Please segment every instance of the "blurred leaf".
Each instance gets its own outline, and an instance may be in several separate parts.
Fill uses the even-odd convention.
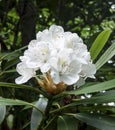
[[[5,117],[6,111],[6,106],[0,106],[0,124],[1,124]]]
[[[78,130],[78,125],[76,119],[74,117],[66,116],[61,117],[63,116],[59,116],[58,121],[58,130]]]
[[[37,129],[40,124],[43,117],[42,113],[39,111],[38,111],[34,108],[33,107],[31,118],[31,130],[37,130]],[[35,105],[37,108],[38,106],[40,110],[44,113],[45,110],[47,105],[47,100],[45,98],[41,97],[36,103]]]
[[[73,94],[77,95],[91,93],[97,92],[105,90],[110,89],[115,87],[115,79],[107,81],[104,82],[89,86],[85,87],[81,87],[78,89],[70,91],[65,91],[64,94]]]
[[[2,70],[6,70],[13,66],[17,63],[18,63],[18,58],[15,58],[9,61],[3,60],[3,61],[1,65]]]
[[[0,32],[0,36],[2,36],[8,33],[9,32]]]
[[[12,52],[8,53],[7,53],[1,57],[1,61],[3,59],[12,59],[12,57],[15,58],[13,57],[18,57],[19,56],[19,52],[27,48],[27,46],[25,46],[23,47],[18,49]]]
[[[111,31],[112,30],[109,29],[105,30],[98,35],[98,36],[92,45],[90,49],[90,52],[92,60],[95,60],[98,55],[106,43],[111,33]]]
[[[11,69],[13,70],[9,70],[0,72],[0,76],[4,74],[12,73],[16,72],[16,69]]]
[[[12,130],[13,128],[14,116],[13,114],[9,114],[6,119],[7,123],[9,129]]]
[[[8,17],[12,17],[14,19],[19,19],[19,17],[16,13],[16,9],[14,8],[12,9],[8,12]]]
[[[96,63],[96,68],[97,70],[101,67],[110,59],[115,55],[115,43],[113,43],[106,51],[99,59]]]
[[[74,116],[74,117],[88,124],[89,125],[93,126],[101,130],[115,130],[115,117],[108,116],[104,115],[96,114],[83,113],[79,113],[72,116]]]
[[[30,121],[26,123],[22,128],[22,130],[26,129],[27,126],[30,126]]]
[[[58,119],[58,123],[57,121],[58,125],[58,130],[69,130],[67,124],[65,120],[62,116],[59,116]]]

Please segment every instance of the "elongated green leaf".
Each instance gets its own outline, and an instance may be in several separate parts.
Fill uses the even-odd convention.
[[[6,106],[0,106],[0,124],[1,124],[5,117],[6,111]]]
[[[5,87],[11,87],[18,88],[27,89],[31,89],[31,87],[26,85],[23,85],[12,83],[0,82],[0,86]]]
[[[13,70],[3,71],[2,72],[3,74],[8,73],[12,73],[16,72],[16,69],[11,69]]]
[[[0,97],[0,105],[7,105],[5,106],[14,105],[19,105],[17,106],[22,105],[31,105],[31,104],[25,101],[20,100],[16,99],[12,99],[4,98]]]
[[[7,61],[4,63],[3,61],[1,65],[3,71],[4,69],[4,71],[10,68],[16,64],[17,62],[18,64],[18,58],[14,58],[14,59]]]
[[[65,91],[64,94],[73,94],[77,95],[82,94],[92,93],[101,91],[113,88],[115,87],[115,79],[114,79],[112,80],[111,80],[100,83],[86,87],[82,87],[76,90],[69,91]]]
[[[43,116],[41,112],[36,110],[37,109],[33,108],[31,118],[31,130],[37,130],[37,129],[40,124],[42,120]],[[45,98],[42,97],[36,102],[35,106],[38,107],[39,107],[39,108],[43,113],[45,111],[47,104],[47,100]]]
[[[62,116],[59,116],[58,120],[57,124],[58,122],[58,130],[69,130],[67,126],[67,124],[65,120]]]
[[[77,113],[79,114],[75,114],[74,117],[88,124],[89,125],[93,126],[101,130],[115,130],[115,117],[106,116],[106,115],[95,114],[81,113]]]
[[[30,106],[31,106],[35,108],[42,113],[42,111],[37,107],[31,103],[28,103],[28,102],[16,99],[12,99],[4,98],[0,97],[0,106],[12,106],[13,105],[18,106],[22,105],[27,106],[25,105]]]
[[[29,86],[27,85],[23,85],[12,83],[0,82],[0,86],[3,87],[10,87],[14,88],[25,89],[33,91],[37,93],[41,93],[43,96],[44,94],[41,90],[37,89],[34,87]]]
[[[104,46],[108,39],[111,33],[111,30],[107,29],[108,30],[105,30],[98,35],[98,36],[92,45],[91,49],[90,47],[90,52],[92,60],[95,60],[98,55]]]
[[[3,56],[2,56],[0,60],[5,59],[11,59],[9,58],[16,56],[14,55],[18,53],[16,52],[19,52],[27,48],[27,46],[25,46],[23,47],[18,49],[12,52],[8,53],[7,53]]]
[[[113,43],[106,51],[100,58],[96,63],[96,68],[97,70],[101,67],[110,59],[115,55],[115,43]]]
[[[101,93],[93,97],[84,99],[73,99],[71,103],[67,105],[53,111],[54,112],[56,112],[61,111],[70,107],[71,107],[79,105],[90,104],[95,104],[95,103],[99,104],[104,103],[115,102],[115,90],[110,90],[112,91],[108,91],[104,93]]]
[[[81,112],[82,112],[86,111],[84,112],[95,111],[93,112],[97,111],[95,112],[99,111],[103,111],[104,113],[108,111],[110,112],[111,111],[113,113],[115,113],[115,106],[101,105],[88,105],[84,107],[82,106],[84,105],[79,105],[78,108],[80,111]]]
[[[114,102],[115,100],[115,90],[113,90],[103,93],[101,93],[101,94],[90,98],[78,100],[79,99],[75,99],[72,101],[75,101],[77,105],[78,104],[89,104],[100,103],[98,104],[103,103]]]

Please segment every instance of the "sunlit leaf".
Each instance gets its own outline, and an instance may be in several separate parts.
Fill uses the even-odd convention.
[[[98,35],[98,36],[92,45],[90,49],[90,52],[92,60],[95,60],[98,55],[106,43],[111,33],[111,30],[107,29],[108,30],[105,30]]]

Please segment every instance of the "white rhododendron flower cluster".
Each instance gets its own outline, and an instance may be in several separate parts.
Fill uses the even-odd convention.
[[[54,83],[54,84],[58,84],[62,82],[67,85],[77,84],[80,81],[87,78],[87,77],[94,78],[94,74],[96,73],[96,69],[94,64],[92,63],[91,58],[86,46],[83,42],[81,38],[75,33],[68,32],[64,32],[63,28],[60,26],[52,25],[50,28],[45,30],[41,32],[38,32],[35,40],[33,40],[29,43],[28,48],[29,49],[25,50],[24,55],[20,57],[21,62],[18,64],[16,69],[17,71],[21,76],[19,77],[15,80],[17,84],[21,84],[26,82],[33,77],[37,77],[37,71],[39,70],[44,74],[45,74],[49,73]]]

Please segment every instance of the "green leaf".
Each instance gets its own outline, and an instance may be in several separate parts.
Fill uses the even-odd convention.
[[[115,106],[102,105],[100,104],[98,105],[88,105],[84,107],[82,106],[84,105],[79,105],[78,108],[79,111],[80,109],[80,112],[87,112],[92,111],[97,113],[99,111],[104,113],[108,111],[112,113],[115,113]]]
[[[31,86],[23,85],[12,83],[0,82],[0,86],[3,87],[10,87],[17,88],[26,89],[30,89],[31,91],[32,87]]]
[[[108,91],[104,93],[100,93],[95,96],[91,97],[92,98],[80,99],[73,99],[71,103],[60,108],[55,110],[51,111],[51,113],[61,111],[68,108],[79,105],[91,104],[95,104],[95,103],[99,104],[104,103],[114,102],[115,100],[115,95],[114,97],[115,91],[115,90],[110,90],[112,91]],[[93,111],[93,108],[92,109]]]
[[[67,128],[67,130],[78,130],[78,123],[75,118],[71,116],[72,117],[68,116],[64,116],[62,117],[66,124]],[[61,128],[64,130],[65,130],[63,127]],[[60,127],[59,125],[58,127]],[[60,129],[59,128],[59,130],[60,130]]]
[[[11,59],[11,57],[15,57],[16,56],[17,58],[17,53],[18,53],[23,50],[27,48],[27,46],[25,46],[23,47],[18,49],[12,52],[6,54],[0,58],[0,60],[7,59]]]
[[[99,59],[96,63],[96,68],[97,70],[102,67],[105,63],[115,55],[115,43],[113,43],[106,51]]]
[[[42,120],[43,116],[41,112],[36,110],[37,109],[33,108],[31,118],[31,130],[37,130],[37,129],[40,124]],[[38,98],[40,99],[36,102],[35,106],[38,107],[39,107],[39,108],[43,113],[45,111],[47,104],[47,100],[45,98],[41,97],[42,98]]]
[[[17,62],[18,64],[18,59],[16,58],[13,59],[8,61],[3,62],[5,61],[2,62],[1,66],[3,71],[4,71],[15,65]]]
[[[104,115],[96,114],[83,113],[79,113],[72,116],[74,116],[74,117],[88,124],[89,125],[93,126],[101,130],[115,130],[115,117],[108,116]]]
[[[31,105],[29,103],[21,100],[15,99],[9,99],[0,97],[0,105],[7,105],[5,106],[14,105],[19,105],[17,106],[22,105]]]
[[[77,122],[75,118],[71,116],[72,117],[68,116],[59,116],[58,120],[57,124],[58,122],[58,130],[78,130],[78,126]]]
[[[58,119],[58,123],[57,121],[58,125],[58,130],[69,130],[67,126],[67,124],[65,120],[62,116],[59,116]]]
[[[65,91],[64,94],[73,94],[77,95],[82,94],[92,93],[101,91],[113,88],[115,87],[115,79],[114,79],[112,80],[111,80],[100,83],[86,87],[81,87],[78,89],[70,91]]]
[[[105,30],[98,35],[96,39],[92,45],[90,49],[90,52],[92,60],[94,61],[104,46],[108,39],[111,33],[111,30],[107,29],[108,30]]]
[[[0,106],[0,124],[1,124],[5,117],[6,111],[6,106]]]
[[[9,87],[14,88],[25,89],[33,91],[40,94],[41,92],[42,95],[46,95],[38,88],[32,87],[27,85],[23,85],[12,83],[0,82],[0,86],[3,87]]]
[[[27,106],[25,105],[30,106],[31,106],[38,110],[39,111],[43,114],[43,112],[37,107],[33,104],[28,102],[16,99],[12,99],[4,98],[0,97],[0,106],[12,106],[13,105],[18,106],[22,105]]]
[[[96,96],[90,98],[78,100],[79,99],[76,99],[72,100],[75,101],[77,105],[80,104],[93,104],[98,103],[98,104],[102,103],[106,103],[113,102],[115,101],[115,97],[114,93],[115,95],[115,90],[113,90],[103,93],[99,94]]]

